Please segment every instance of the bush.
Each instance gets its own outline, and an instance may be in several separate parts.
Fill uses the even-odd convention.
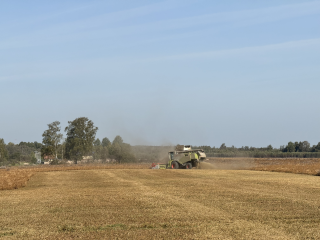
[[[59,160],[57,159],[56,159],[55,159],[51,161],[50,164],[51,165],[58,165],[63,163]]]

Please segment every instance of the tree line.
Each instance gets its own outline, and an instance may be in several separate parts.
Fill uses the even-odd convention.
[[[0,164],[5,165],[9,164],[14,165],[22,161],[36,164],[35,151],[41,151],[41,156],[44,162],[51,159],[53,164],[59,163],[62,160],[71,160],[77,163],[81,160],[85,159],[89,160],[100,160],[105,163],[108,159],[112,159],[119,163],[130,162],[135,162],[136,158],[132,152],[130,144],[124,143],[122,138],[120,136],[116,136],[112,143],[106,136],[101,142],[99,138],[96,139],[96,134],[98,129],[91,120],[85,117],[81,117],[68,122],[68,126],[63,130],[66,132],[66,139],[63,140],[63,135],[61,132],[60,122],[56,121],[48,124],[48,129],[43,132],[42,137],[42,143],[35,142],[31,143],[22,142],[18,144],[9,143],[5,144],[4,140],[0,138]]]
[[[87,157],[87,160],[101,160],[105,163],[108,158],[115,159],[118,163],[129,162],[133,162],[136,160],[134,156],[131,152],[131,146],[128,144],[123,142],[123,140],[120,136],[116,136],[112,143],[107,137],[103,138],[101,143],[100,139],[96,139],[96,134],[98,129],[91,120],[85,117],[80,117],[72,121],[68,121],[68,125],[65,129],[66,135],[65,141],[61,142],[62,136],[60,132],[60,122],[56,121],[48,125],[48,129],[43,134],[43,145],[41,153],[43,158],[48,157],[58,159],[59,148],[61,151],[61,158],[65,158],[69,160],[73,160],[76,164],[80,160]]]
[[[35,152],[39,151],[40,153],[42,146],[42,144],[37,142],[20,142],[19,144],[15,144],[11,142],[7,144],[5,144],[4,140],[0,138],[0,165],[15,165],[20,163],[21,162],[37,163],[37,160],[35,156]]]
[[[227,147],[224,142],[219,148],[207,146],[194,146],[194,148],[199,148],[203,149],[206,153],[208,157],[246,157],[265,158],[263,157],[278,158],[320,158],[320,142],[316,145],[311,146],[308,141],[302,141],[298,142],[289,142],[287,145],[283,145],[278,148],[273,148],[271,144],[266,147],[260,147],[260,148],[245,146],[240,147],[242,148],[236,148],[235,146]]]
[[[91,120],[85,117],[80,117],[68,122],[68,126],[64,129],[66,136],[64,140],[61,131],[60,122],[56,121],[49,124],[47,129],[42,133],[42,143],[36,142],[21,142],[18,144],[11,143],[5,144],[4,140],[0,138],[0,165],[14,165],[22,162],[37,163],[35,152],[41,152],[41,156],[43,160],[54,159],[53,163],[59,163],[58,159],[63,160],[71,160],[76,163],[85,158],[89,161],[92,160],[100,160],[105,163],[108,159],[113,159],[118,163],[142,161],[165,161],[167,158],[167,152],[173,150],[174,146],[132,146],[124,141],[120,136],[116,136],[112,142],[106,137],[101,140],[95,137],[98,129]],[[208,157],[249,157],[262,158],[266,157],[275,158],[320,158],[320,142],[316,145],[311,146],[308,141],[293,142],[289,141],[287,145],[280,146],[280,148],[274,148],[270,145],[260,148],[245,146],[237,148],[235,146],[227,147],[224,142],[220,147],[200,146],[193,146],[193,148],[200,148],[204,150]]]

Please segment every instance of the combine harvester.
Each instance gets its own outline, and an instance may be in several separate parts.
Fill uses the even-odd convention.
[[[179,145],[176,147],[176,151],[173,151],[168,153],[169,157],[169,160],[167,164],[152,164],[152,169],[192,169],[193,167],[198,168],[201,162],[205,160],[206,160],[206,156],[205,152],[201,149],[191,149],[191,145]]]

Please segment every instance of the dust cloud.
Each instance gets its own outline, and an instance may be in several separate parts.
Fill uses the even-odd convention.
[[[238,158],[212,158],[208,160],[200,163],[199,169],[211,169],[230,170],[246,170],[251,168],[254,167],[254,160],[252,159]]]
[[[199,166],[199,169],[216,169],[213,167],[215,166],[210,163],[206,162],[205,162],[201,162]]]

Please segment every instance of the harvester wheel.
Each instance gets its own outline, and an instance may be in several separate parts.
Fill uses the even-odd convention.
[[[171,169],[179,169],[179,164],[178,163],[174,161],[174,162],[171,163]]]
[[[186,169],[192,169],[192,164],[191,163],[187,163],[186,165]]]

